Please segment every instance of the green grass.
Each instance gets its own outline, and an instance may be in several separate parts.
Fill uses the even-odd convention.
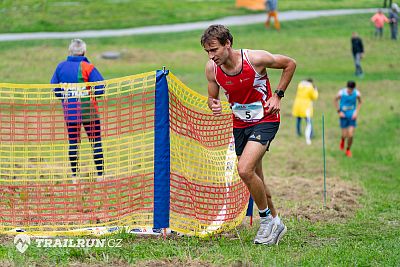
[[[271,176],[278,177],[289,184],[292,178],[299,176],[311,179],[322,178],[321,115],[325,116],[327,160],[327,179],[339,176],[344,180],[360,185],[365,190],[359,200],[362,206],[351,218],[313,223],[307,220],[294,217],[284,218],[289,230],[279,247],[256,246],[251,243],[257,228],[239,228],[238,236],[233,230],[230,237],[223,236],[204,239],[185,237],[171,237],[166,240],[142,238],[124,234],[115,237],[123,237],[123,247],[118,249],[42,249],[31,246],[25,254],[20,254],[9,240],[0,245],[0,262],[21,265],[44,265],[95,264],[107,266],[144,263],[154,261],[165,264],[178,265],[212,264],[219,266],[249,264],[260,266],[400,266],[400,169],[398,165],[400,158],[400,116],[399,105],[400,56],[398,44],[389,40],[387,28],[383,40],[372,39],[373,26],[369,22],[370,15],[353,15],[283,23],[281,32],[266,31],[262,25],[232,27],[236,47],[263,49],[292,56],[297,60],[298,68],[282,104],[282,124],[278,135],[264,161],[266,181]],[[156,69],[164,65],[193,89],[202,94],[206,93],[204,67],[207,57],[199,43],[200,31],[183,33],[88,40],[89,57],[107,78],[111,78]],[[49,80],[57,63],[64,58],[68,41],[47,41],[13,42],[0,44],[0,81],[27,83],[43,83]],[[355,79],[364,98],[353,147],[353,158],[347,159],[338,148],[340,133],[336,111],[333,106],[333,98],[337,92],[349,79],[353,79],[353,64],[350,52],[350,36],[352,30],[357,30],[363,38],[367,56],[362,63],[367,75],[362,79]],[[312,146],[306,146],[304,140],[295,137],[294,120],[290,115],[297,82],[309,76],[313,77],[320,91],[320,97],[315,105],[314,126],[317,134]],[[123,51],[124,58],[114,61],[99,59],[100,53],[111,49]],[[272,86],[276,87],[279,71],[270,71]],[[291,165],[301,166],[300,171],[292,171]]]
[[[25,32],[48,31],[78,31],[90,29],[105,29],[127,28],[151,25],[158,25],[215,19],[223,16],[249,14],[255,12],[235,7],[236,0],[205,0],[201,1],[191,0],[137,0],[133,1],[123,0],[66,1],[46,0],[2,0],[0,4],[0,13],[4,19],[0,21],[0,32]],[[280,10],[324,9],[379,7],[383,4],[381,0],[359,0],[355,1],[341,0],[326,0],[322,1],[308,0],[286,0],[279,3]]]

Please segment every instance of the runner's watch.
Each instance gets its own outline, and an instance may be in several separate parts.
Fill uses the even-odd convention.
[[[274,93],[276,93],[278,97],[283,98],[284,96],[284,91],[279,89],[277,89],[277,91],[276,89]]]

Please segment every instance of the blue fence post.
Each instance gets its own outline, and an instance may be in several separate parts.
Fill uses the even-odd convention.
[[[168,85],[166,77],[169,71],[164,69],[162,70],[157,70],[156,75],[155,102],[154,147],[154,200],[153,223],[153,228],[169,228],[170,203],[170,158],[169,109],[169,102]]]
[[[246,213],[246,216],[252,216],[253,214],[253,206],[254,202],[251,196],[250,194],[250,196],[248,206]]]

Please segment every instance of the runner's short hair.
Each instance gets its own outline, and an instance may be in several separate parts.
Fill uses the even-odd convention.
[[[348,81],[347,83],[347,87],[353,89],[356,87],[356,83],[353,81]]]
[[[203,47],[209,42],[214,39],[216,39],[219,41],[221,45],[225,45],[229,39],[232,47],[233,43],[233,37],[230,32],[228,28],[226,26],[219,24],[213,24],[208,27],[204,32],[201,38],[201,44]]]
[[[79,39],[73,39],[70,44],[69,47],[69,54],[72,56],[82,56],[85,54],[86,50],[86,44],[83,40]]]

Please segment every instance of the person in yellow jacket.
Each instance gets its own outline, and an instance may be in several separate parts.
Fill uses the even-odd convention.
[[[305,133],[306,143],[310,145],[311,143],[311,139],[313,135],[312,121],[313,113],[313,103],[318,97],[318,91],[311,78],[302,81],[298,84],[296,96],[294,102],[292,111],[292,115],[297,118],[296,123],[297,135],[301,137],[301,122],[303,118],[306,120],[306,124]]]

